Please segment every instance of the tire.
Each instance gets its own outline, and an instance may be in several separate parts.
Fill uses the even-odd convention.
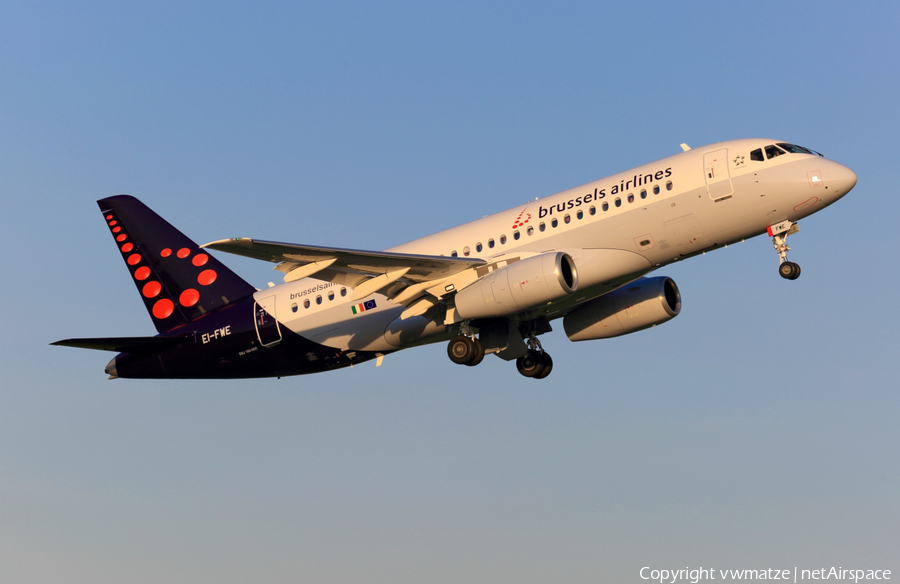
[[[799,265],[795,263],[793,264],[794,270],[794,272],[790,278],[791,280],[795,280],[800,277],[801,270]]]
[[[516,364],[519,373],[526,377],[532,378],[538,376],[542,371],[544,366],[541,354],[533,350],[529,350],[526,355],[517,359]]]
[[[553,368],[553,363],[552,359],[548,353],[543,353],[542,356],[543,367],[539,374],[535,375],[533,379],[543,379],[547,377],[551,372]]]
[[[782,262],[779,267],[779,274],[782,278],[787,279],[795,279],[792,276],[794,272],[794,266],[797,265],[790,262]]]
[[[456,336],[448,344],[447,352],[449,357],[454,363],[466,365],[472,362],[476,354],[475,346],[473,342],[470,338],[463,336]]]
[[[478,338],[473,341],[475,353],[472,360],[465,365],[474,367],[482,362],[485,356],[484,347],[482,343]]]

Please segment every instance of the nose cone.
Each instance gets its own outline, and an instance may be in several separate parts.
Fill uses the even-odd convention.
[[[842,196],[849,192],[857,183],[857,174],[849,168],[836,162],[831,162],[828,172],[828,180],[829,186],[835,196]]]

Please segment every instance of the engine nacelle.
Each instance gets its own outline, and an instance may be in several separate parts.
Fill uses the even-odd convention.
[[[535,306],[561,298],[575,291],[578,285],[578,279],[574,261],[569,255],[563,252],[552,252],[520,260],[490,273],[471,285],[458,292],[455,298],[457,313],[464,319],[472,319],[502,316],[523,311]]]
[[[668,321],[680,313],[681,301],[680,293],[674,281],[666,276],[653,278],[641,278],[625,286],[591,301],[565,316],[563,320],[564,330],[571,341],[580,341],[614,337],[642,330]]]

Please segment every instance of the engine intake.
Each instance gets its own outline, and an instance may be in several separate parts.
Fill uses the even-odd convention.
[[[642,330],[666,322],[679,314],[681,309],[681,300],[680,293],[674,281],[666,276],[653,278],[641,278],[632,283],[591,301],[565,316],[563,320],[564,330],[571,341],[580,341],[614,337]]]
[[[523,311],[538,305],[558,299],[574,292],[578,285],[577,270],[571,256],[563,252],[552,252],[521,260],[494,271],[457,293],[455,299],[457,312],[464,319],[485,318],[512,314]]]

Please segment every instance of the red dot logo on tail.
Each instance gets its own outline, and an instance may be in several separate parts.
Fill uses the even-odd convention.
[[[180,304],[185,307],[190,307],[196,304],[199,300],[199,292],[195,289],[187,289],[180,294],[179,300]]]
[[[152,313],[155,318],[162,320],[170,316],[174,310],[174,303],[170,299],[164,298],[157,301],[152,308]]]
[[[203,271],[199,274],[197,279],[199,284],[206,286],[210,285],[215,281],[217,277],[217,273],[212,269],[208,269]]]
[[[156,281],[150,281],[145,284],[142,290],[142,294],[147,298],[153,298],[157,296],[161,291],[161,284]]]

